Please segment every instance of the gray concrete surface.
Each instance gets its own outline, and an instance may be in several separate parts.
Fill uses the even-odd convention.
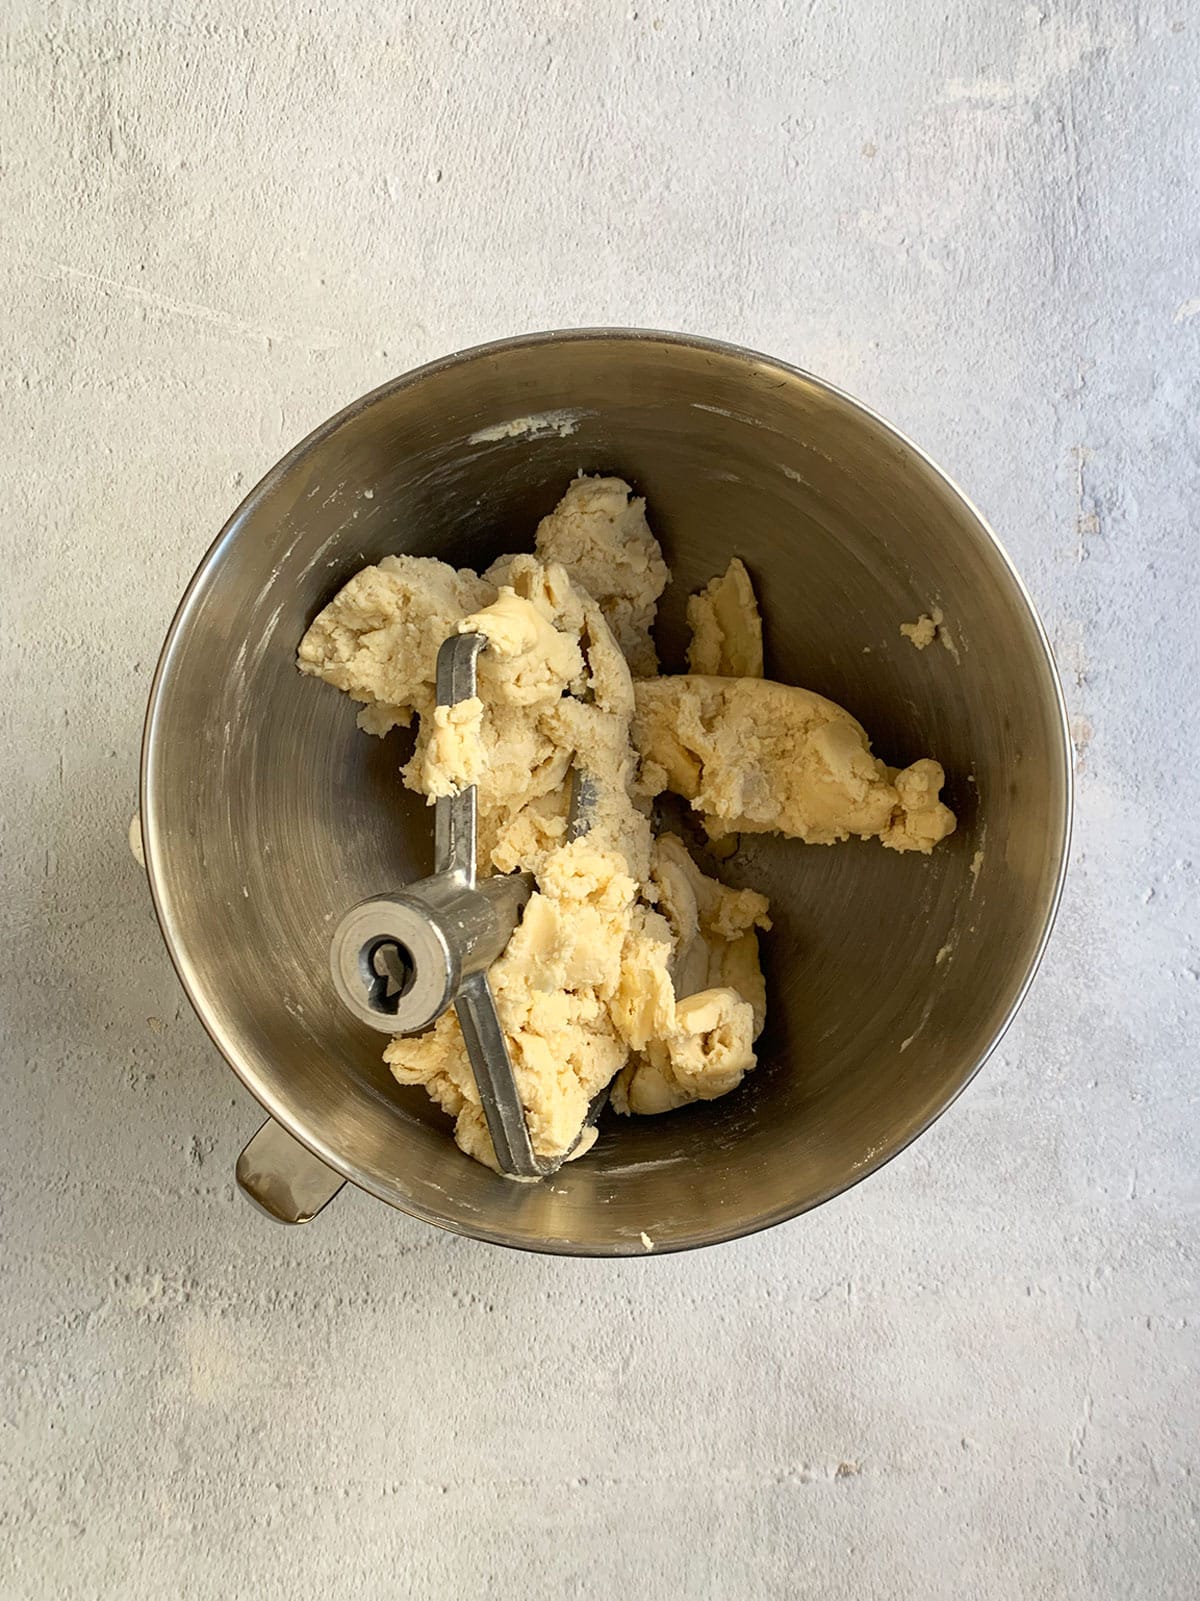
[[[1027,5],[558,0],[302,9],[260,0],[60,5],[8,1],[2,19],[2,475],[3,1255],[0,1595],[11,1597],[571,1596],[1189,1599],[1197,1594],[1198,838],[1193,728],[1197,686],[1200,22],[1183,0]],[[1059,930],[1039,984],[996,1059],[940,1124],[891,1168],[818,1214],[759,1238],[690,1257],[608,1264],[517,1257],[437,1234],[352,1193],[308,1231],[272,1229],[233,1195],[231,1164],[257,1113],[182,1002],[125,840],[148,677],[174,602],[208,540],[243,492],[293,441],[347,400],[408,365],[492,335],[583,322],[657,324],[741,340],[811,367],[856,392],[922,442],[992,515],[1041,604],[1064,669],[1078,746],[1078,847]]]

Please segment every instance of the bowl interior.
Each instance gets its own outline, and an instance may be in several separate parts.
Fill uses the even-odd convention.
[[[142,813],[156,906],[186,988],[224,1054],[267,1108],[316,1150],[377,1195],[417,1215],[478,1236],[551,1251],[618,1252],[699,1244],[766,1225],[828,1198],[894,1154],[947,1105],[987,1054],[1023,992],[1049,928],[1065,855],[1070,782],[1060,701],[1043,635],[1018,582],[972,509],[914,449],[855,403],[811,378],[744,352],[661,336],[574,334],[492,346],[425,369],[357,403],[282,461],[237,512],[197,573],[164,650],[147,726]],[[328,935],[347,905],[429,871],[432,813],[398,782],[409,736],[365,737],[347,697],[296,672],[294,650],[311,617],[362,564],[401,550],[480,568],[502,551],[529,548],[536,523],[578,471],[621,474],[641,492],[673,573],[658,628],[665,670],[683,667],[685,597],[739,554],[753,573],[764,611],[769,675],[828,694],[860,718],[890,763],[933,754],[944,764],[959,831],[928,859],[893,854],[870,842],[823,848],[764,837],[747,841],[721,874],[770,893],[775,930],[762,940],[771,1006],[757,1069],[733,1096],[656,1119],[605,1117],[594,1153],[539,1187],[511,1185],[460,1155],[423,1091],[397,1087],[381,1062],[382,1037],[354,1023],[335,1001],[328,972]],[[898,629],[938,605],[948,635],[919,653]]]

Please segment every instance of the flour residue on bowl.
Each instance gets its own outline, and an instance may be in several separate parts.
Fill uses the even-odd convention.
[[[520,416],[477,430],[468,437],[468,444],[492,443],[512,438],[537,439],[551,437],[565,438],[577,432],[582,422],[592,412],[558,409],[531,415]]]
[[[745,413],[714,405],[701,402],[692,402],[691,406],[693,410],[698,410],[739,422],[754,427],[761,426],[760,420]]]

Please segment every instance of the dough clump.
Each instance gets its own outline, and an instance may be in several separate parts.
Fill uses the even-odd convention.
[[[753,1042],[766,1010],[754,928],[769,924],[765,897],[727,889],[698,870],[681,840],[653,839],[648,803],[634,792],[638,763],[630,738],[635,702],[630,660],[653,672],[657,663],[649,632],[668,573],[639,501],[619,479],[578,479],[536,532],[535,553],[503,557],[481,577],[426,558],[390,557],[354,577],[315,620],[298,649],[299,667],[363,702],[359,723],[374,734],[419,720],[415,752],[403,770],[404,782],[431,800],[476,784],[481,871],[532,870],[537,887],[509,944],[489,974],[537,1154],[583,1154],[596,1135],[578,1137],[593,1096],[620,1075],[619,1110],[657,1111],[726,1092],[754,1065]],[[465,1152],[494,1167],[494,1153],[457,1018],[451,1009],[423,1036],[391,1040],[384,1055],[398,1082],[420,1084],[455,1121],[455,1138]],[[479,658],[478,697],[451,707],[436,707],[437,648],[454,631],[484,633],[490,645]],[[596,812],[586,836],[566,841],[569,774],[576,764],[597,779]]]
[[[687,617],[692,633],[688,654],[689,672],[694,674],[758,678],[764,677],[762,624],[756,597],[747,569],[739,559],[733,557],[725,573],[687,601]]]
[[[879,837],[888,849],[928,852],[955,828],[954,814],[938,799],[945,775],[939,764],[926,758],[901,771],[891,768],[871,754],[869,739],[860,724],[838,705],[812,692],[766,680],[686,675],[638,682],[634,738],[643,755],[641,789],[652,797],[669,788],[689,801],[712,834],[776,831],[809,843],[830,844],[854,836]]]
[[[915,622],[899,624],[899,631],[902,636],[908,639],[917,650],[924,650],[936,639],[943,620],[943,615],[940,608],[934,607],[931,614],[921,614]]]
[[[583,1127],[592,1097],[609,1083],[619,1112],[651,1114],[729,1093],[753,1067],[767,1004],[756,934],[771,926],[766,896],[729,888],[701,870],[681,837],[652,827],[651,800],[668,787],[688,799],[716,835],[776,829],[813,842],[876,834],[891,848],[929,850],[954,824],[939,800],[942,768],[926,760],[897,773],[872,756],[861,726],[831,701],[763,679],[762,626],[749,574],[738,559],[689,603],[692,675],[659,679],[651,629],[668,572],[641,501],[619,477],[579,477],[537,529],[533,552],[503,556],[481,575],[425,557],[389,556],[353,577],[316,618],[298,647],[298,666],[360,702],[359,726],[376,736],[417,723],[414,753],[402,769],[404,783],[430,801],[476,785],[480,873],[529,870],[537,884],[516,930],[489,974],[537,1154],[582,1156],[596,1137]],[[420,1037],[392,1039],[383,1054],[399,1083],[420,1084],[452,1118],[463,1151],[494,1168],[496,1161],[457,1017],[451,1009]],[[449,708],[436,706],[436,657],[443,640],[455,631],[483,633],[476,697]],[[592,777],[597,797],[590,828],[581,838],[567,838],[568,791],[573,767]]]

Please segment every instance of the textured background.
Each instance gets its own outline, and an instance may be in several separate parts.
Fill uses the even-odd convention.
[[[1198,823],[1192,757],[1197,682],[1200,24],[1184,0],[1058,4],[543,0],[300,9],[263,0],[34,6],[7,0],[0,91],[2,333],[2,888],[4,1372],[0,1446],[0,1594],[6,1597],[606,1596],[616,1584],[652,1597],[1191,1598],[1197,1593]],[[743,341],[814,369],[863,397],[921,442],[993,517],[1042,608],[1064,670],[1078,753],[1078,849],[1059,929],[1039,984],[996,1059],[935,1129],[878,1177],[819,1213],[749,1242],[676,1259],[589,1263],[520,1257],[440,1235],[349,1191],[309,1230],[272,1229],[232,1193],[231,1164],[257,1113],[183,1004],[125,840],[149,673],[177,595],[227,511],[291,443],[349,399],[407,366],[481,339],[547,326],[611,322],[679,328]]]

